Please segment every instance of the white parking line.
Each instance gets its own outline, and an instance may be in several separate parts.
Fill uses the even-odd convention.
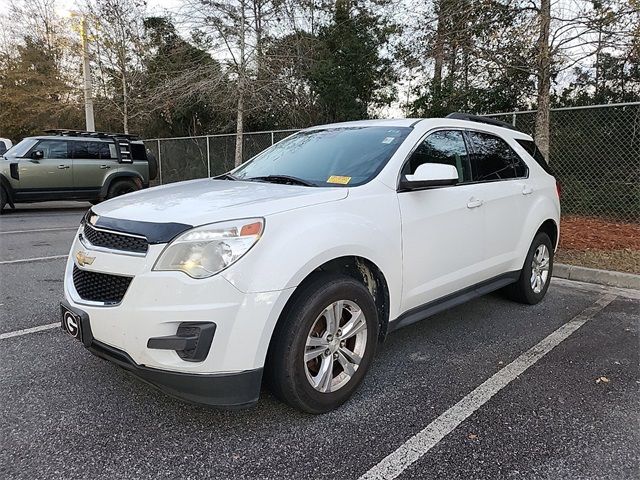
[[[4,231],[0,231],[0,235],[5,234],[10,234],[33,233],[46,232],[65,231],[76,230],[79,228],[77,227],[64,227],[52,228],[38,229],[22,230]]]
[[[4,261],[0,261],[0,265],[9,264],[27,263],[37,261],[41,261],[66,258],[69,256],[65,254],[66,255],[59,255],[43,257],[37,257],[25,259],[8,260]]]
[[[497,393],[538,361],[613,301],[617,296],[612,294],[605,294],[598,299],[595,304],[589,307],[503,368],[438,417],[430,424],[361,476],[359,480],[388,480],[396,478],[406,469],[424,455],[465,420],[486,403]]]
[[[52,329],[60,326],[60,322],[55,322],[57,323],[53,323],[45,325],[29,328],[11,332],[0,334],[0,340],[15,337],[29,334]]]
[[[7,214],[0,216],[0,223],[8,223],[9,220],[26,218],[33,219],[40,219],[62,217],[79,216],[80,219],[84,211],[80,210],[76,210],[63,213],[50,213],[34,212],[30,214]],[[26,209],[25,212],[29,212]]]

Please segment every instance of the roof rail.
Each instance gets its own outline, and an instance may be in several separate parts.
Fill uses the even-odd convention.
[[[105,132],[92,132],[83,130],[63,129],[47,129],[43,131],[52,135],[65,136],[77,136],[95,138],[118,138],[132,140],[139,140],[139,136],[132,134],[117,133]]]
[[[446,118],[461,120],[471,121],[496,126],[513,130],[518,131],[515,127],[509,123],[483,116],[476,115],[464,113],[455,112],[447,115]]]

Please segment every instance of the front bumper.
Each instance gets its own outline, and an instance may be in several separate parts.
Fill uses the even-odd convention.
[[[182,400],[214,406],[230,408],[239,408],[251,406],[257,403],[260,391],[263,368],[241,372],[228,374],[192,374],[166,371],[147,367],[136,364],[125,352],[94,340],[87,349],[97,356],[110,361],[131,372],[144,381],[158,388],[165,393]]]
[[[89,315],[84,311],[75,307],[66,302],[61,302],[64,307],[79,316],[81,322],[82,342],[94,355],[114,363],[132,373],[142,380],[169,395],[182,400],[196,403],[228,408],[239,408],[251,406],[257,403],[259,396],[263,369],[259,368],[240,372],[209,374],[199,374],[168,371],[139,365],[124,351],[101,342],[93,337]]]
[[[153,266],[165,245],[151,244],[146,254],[132,255],[97,248],[82,243],[77,236],[72,246],[65,273],[64,290],[66,307],[86,320],[87,327],[82,329],[84,345],[95,354],[119,365],[171,395],[194,402],[229,407],[249,405],[257,401],[264,364],[272,333],[279,316],[294,289],[259,292],[243,292],[221,274],[205,279],[194,279],[181,272],[153,271]],[[116,302],[102,303],[87,299],[77,291],[73,276],[74,268],[98,274],[128,276],[131,280],[122,297]],[[207,348],[198,355],[198,346],[188,353],[189,345],[201,345],[193,339],[193,332],[204,325],[213,326],[214,333]],[[186,341],[180,332],[181,328],[188,330]],[[88,263],[82,255],[92,259]],[[241,271],[246,276],[254,273]]]

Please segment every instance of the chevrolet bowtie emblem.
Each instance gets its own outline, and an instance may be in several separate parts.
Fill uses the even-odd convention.
[[[78,251],[75,256],[77,264],[82,267],[83,266],[88,265],[92,265],[95,259],[95,257],[88,256],[85,252],[81,251]]]

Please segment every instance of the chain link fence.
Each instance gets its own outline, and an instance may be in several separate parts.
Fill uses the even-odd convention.
[[[550,143],[549,162],[562,186],[562,203],[563,215],[574,215],[603,218],[632,223],[640,223],[640,103],[621,104],[552,109],[550,119]],[[490,117],[511,123],[519,130],[534,136],[536,111],[526,111],[489,115]]]
[[[159,173],[155,184],[163,184],[218,175],[230,170],[234,167],[236,134],[220,134],[205,136],[155,139],[145,140],[145,144],[157,158],[159,163]],[[278,130],[263,132],[248,132],[243,134],[243,160],[247,160],[277,142],[299,130]]]
[[[634,103],[555,109],[551,110],[551,135],[549,160],[562,186],[563,192],[562,202],[563,214],[606,218],[623,222],[640,223],[640,102]],[[167,183],[221,174],[233,168],[235,151],[235,134],[200,137],[157,139],[145,141],[146,145],[157,157],[160,165],[158,183]],[[298,130],[281,130],[264,132],[244,133],[243,158],[247,160],[278,141]],[[518,129],[533,136],[535,123],[535,110],[487,115],[513,124]]]

